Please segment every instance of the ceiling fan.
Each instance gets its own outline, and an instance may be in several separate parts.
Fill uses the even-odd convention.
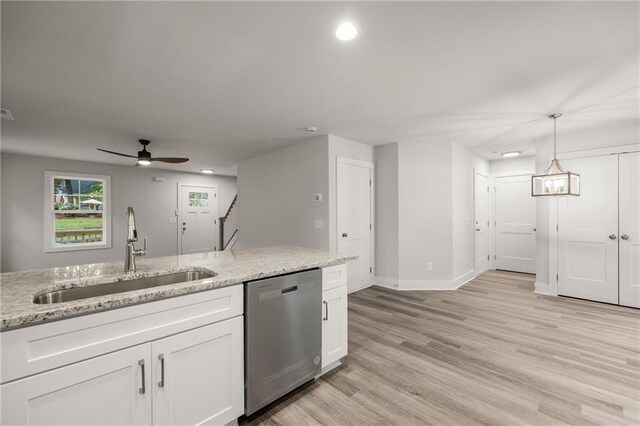
[[[150,140],[140,139],[139,138],[139,142],[143,147],[141,151],[139,151],[137,156],[133,155],[125,154],[108,150],[97,148],[100,151],[116,155],[133,158],[137,158],[137,165],[143,166],[150,165],[154,161],[168,163],[183,163],[189,161],[189,158],[179,157],[151,157],[151,153],[145,149],[150,144]]]

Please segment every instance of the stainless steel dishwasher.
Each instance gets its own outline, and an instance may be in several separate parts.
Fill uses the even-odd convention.
[[[249,415],[310,380],[320,373],[321,368],[322,308],[322,274],[320,269],[316,269],[260,280],[245,282],[245,414]]]

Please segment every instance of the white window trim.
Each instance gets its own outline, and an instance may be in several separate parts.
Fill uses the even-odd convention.
[[[98,249],[106,249],[112,247],[111,236],[111,180],[109,175],[98,175],[86,173],[63,172],[53,171],[45,171],[44,182],[44,249],[45,253],[74,251]],[[52,181],[54,177],[61,178],[68,178],[86,180],[100,180],[104,181],[103,195],[103,208],[102,212],[103,220],[103,242],[99,244],[97,243],[82,243],[66,246],[56,246],[54,240],[54,230],[53,191],[53,186]]]

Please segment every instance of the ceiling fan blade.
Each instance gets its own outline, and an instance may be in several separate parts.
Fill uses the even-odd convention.
[[[137,156],[120,153],[103,149],[99,148],[97,148],[97,150],[108,153],[121,156],[133,158],[138,158]]]
[[[153,158],[148,158],[149,161],[155,161],[167,163],[183,163],[189,161],[189,158],[171,157],[154,157],[156,158],[151,157]]]

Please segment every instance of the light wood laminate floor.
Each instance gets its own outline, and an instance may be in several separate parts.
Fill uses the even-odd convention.
[[[271,425],[290,425],[453,424],[549,425],[554,424],[595,425],[640,424],[640,310],[566,298],[538,296],[533,293],[534,277],[527,275],[491,270],[456,291],[398,292],[377,287],[369,288],[349,296],[349,354],[342,366],[264,409],[241,423]]]

